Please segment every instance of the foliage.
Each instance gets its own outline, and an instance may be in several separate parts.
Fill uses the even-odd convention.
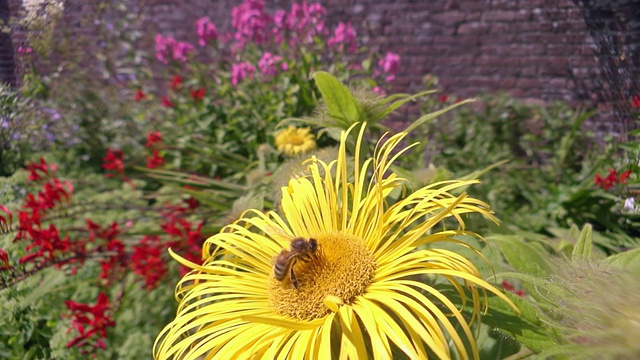
[[[95,24],[100,42],[89,66],[87,54],[73,50],[86,48],[95,37],[68,37],[59,17],[62,2],[44,2],[17,25],[30,34],[19,49],[22,78],[20,88],[0,87],[0,271],[0,358],[86,358],[89,352],[101,358],[134,359],[150,352],[154,337],[175,313],[171,286],[185,270],[169,259],[167,247],[198,264],[204,239],[240,217],[246,209],[278,210],[281,188],[304,171],[302,161],[313,155],[327,163],[336,158],[338,133],[358,122],[368,123],[366,139],[358,150],[353,139],[347,145],[350,154],[371,155],[390,115],[410,101],[423,100],[421,117],[406,127],[409,143],[420,141],[410,153],[403,153],[390,170],[407,179],[407,188],[387,194],[394,201],[427,184],[452,178],[481,179],[482,185],[460,189],[489,202],[503,224],[498,227],[476,217],[464,218],[469,229],[492,234],[487,243],[466,236],[450,250],[472,259],[479,253],[495,266],[474,262],[484,277],[498,276],[506,295],[519,307],[519,313],[494,296],[489,296],[489,310],[478,326],[477,338],[481,358],[540,356],[552,357],[604,348],[621,350],[613,355],[635,356],[621,341],[639,333],[628,322],[594,310],[600,304],[611,313],[635,307],[638,265],[640,144],[634,131],[627,142],[608,141],[603,148],[583,126],[590,113],[558,103],[537,106],[501,96],[481,96],[477,105],[446,95],[433,98],[437,78],[426,77],[426,92],[386,95],[385,88],[394,78],[401,60],[397,54],[370,52],[347,22],[330,29],[324,25],[325,10],[319,4],[295,3],[290,9],[267,13],[262,1],[245,1],[232,10],[233,32],[221,34],[209,18],[193,19],[197,45],[160,34],[143,34],[137,29],[141,19],[140,10],[124,1],[86,2],[94,10],[85,21]],[[425,278],[454,301],[463,302],[456,288]],[[576,314],[589,314],[592,324],[581,323]],[[608,298],[594,296],[584,289],[600,289]],[[154,36],[155,50],[140,46]],[[603,325],[618,322],[620,331]],[[583,329],[593,332],[585,342]]]

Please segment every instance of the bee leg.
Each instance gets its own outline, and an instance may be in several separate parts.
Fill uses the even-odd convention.
[[[290,279],[293,286],[296,290],[298,287],[298,282],[294,271],[294,267],[292,264],[290,271]]]

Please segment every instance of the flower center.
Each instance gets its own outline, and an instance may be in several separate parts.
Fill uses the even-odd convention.
[[[311,320],[325,316],[331,311],[322,301],[328,296],[338,297],[345,304],[353,302],[357,296],[363,294],[370,283],[377,265],[373,257],[360,238],[338,232],[331,232],[314,236],[320,246],[317,259],[308,262],[298,261],[295,266],[294,270],[298,285],[296,290],[290,280],[278,281],[272,274],[268,286],[268,295],[269,301],[276,313],[284,316],[288,316],[300,320]]]
[[[296,146],[304,144],[305,140],[304,137],[299,135],[300,134],[294,133],[296,134],[291,134],[288,139],[290,144]]]

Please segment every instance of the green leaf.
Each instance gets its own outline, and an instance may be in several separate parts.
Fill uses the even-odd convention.
[[[547,254],[531,244],[526,242],[522,237],[515,235],[497,235],[490,238],[492,240],[497,240],[501,251],[506,260],[512,267],[521,272],[534,275],[541,277],[547,276],[550,271],[550,266],[545,257]]]
[[[614,255],[605,259],[606,262],[613,266],[626,270],[635,274],[640,275],[640,247],[635,249],[631,250]]]
[[[523,345],[532,350],[535,354],[558,345],[552,332],[545,328],[544,323],[541,319],[544,317],[534,305],[516,295],[508,292],[504,294],[511,299],[520,310],[520,316],[514,314],[510,306],[493,294],[490,294],[488,301],[489,310],[487,314],[483,315],[482,322],[499,330],[511,336]]]
[[[405,94],[395,94],[384,98],[378,101],[377,105],[381,107],[385,105],[389,102],[394,101],[385,108],[376,112],[374,117],[366,120],[369,122],[376,122],[385,117],[408,102],[413,101],[418,98],[422,96],[430,94],[436,92],[436,90],[428,90],[413,95]]]
[[[468,103],[474,102],[476,99],[467,99],[451,105],[440,110],[429,113],[424,115],[415,121],[409,126],[403,132],[409,133],[418,127],[425,123],[430,121],[439,116],[453,109]]]
[[[37,286],[33,286],[32,291],[26,295],[20,303],[20,306],[24,308],[30,305],[42,297],[50,293],[53,288],[64,281],[65,277],[64,273],[60,271],[48,269],[47,268],[46,272],[48,272],[44,278],[38,280],[41,280]],[[38,278],[36,275],[32,278]]]
[[[503,293],[518,307],[520,313],[516,314],[511,306],[494,294],[490,293],[487,295],[488,301],[488,309],[481,319],[482,323],[512,337],[526,347],[536,353],[546,350],[557,345],[553,332],[546,328],[543,320],[544,316],[539,309],[526,300],[512,293],[507,292]],[[450,285],[439,285],[438,289],[452,301],[457,304],[462,303],[458,292]],[[467,315],[471,315],[472,308],[467,306],[462,309]]]
[[[315,72],[312,77],[315,81],[318,88],[327,106],[330,116],[337,120],[346,130],[350,125],[361,120],[362,115],[362,111],[361,107],[356,100],[347,87],[327,72]]]
[[[586,224],[583,228],[579,235],[578,240],[573,250],[572,255],[572,259],[587,259],[591,256],[592,244],[592,227],[590,224]]]

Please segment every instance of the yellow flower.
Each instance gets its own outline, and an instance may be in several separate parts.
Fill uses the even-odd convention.
[[[308,176],[291,180],[282,190],[282,215],[249,210],[244,217],[207,240],[203,247],[204,264],[200,266],[173,255],[181,263],[194,269],[181,280],[176,291],[179,304],[176,317],[159,335],[154,345],[154,356],[158,359],[367,359],[389,359],[401,352],[411,359],[451,358],[450,343],[455,347],[460,359],[479,358],[469,324],[454,303],[427,281],[427,277],[440,276],[452,284],[462,298],[470,302],[476,320],[480,315],[483,289],[493,292],[511,304],[495,287],[481,279],[477,268],[467,259],[457,253],[434,246],[439,242],[451,242],[468,247],[454,236],[475,234],[464,230],[462,215],[477,212],[495,221],[486,203],[463,195],[455,196],[449,192],[477,181],[447,181],[428,185],[395,202],[390,202],[392,190],[403,189],[404,181],[391,171],[390,165],[409,148],[395,149],[406,134],[402,133],[380,140],[374,157],[360,162],[360,153],[348,158],[346,152],[347,132],[343,132],[337,160],[326,163],[313,157],[308,160]],[[274,258],[284,249],[289,249],[294,238],[314,239],[318,244],[318,250],[294,264],[295,285],[289,274],[281,282],[274,276]],[[434,226],[447,218],[455,219],[460,225],[458,230],[435,231]],[[360,149],[364,133],[363,125],[356,140],[356,149]]]
[[[314,135],[310,133],[311,129],[307,127],[301,128],[297,128],[293,126],[290,126],[279,132],[275,137],[276,148],[288,156],[294,156],[315,149],[316,145]]]

